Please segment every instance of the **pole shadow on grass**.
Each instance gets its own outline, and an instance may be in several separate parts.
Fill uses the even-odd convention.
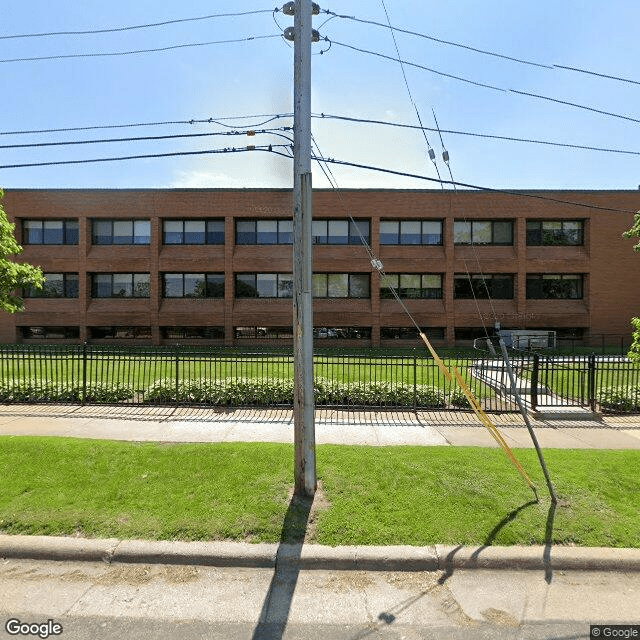
[[[289,617],[292,601],[300,570],[300,559],[314,498],[294,494],[289,503],[281,531],[280,542],[276,556],[275,568],[267,594],[264,601],[258,622],[252,636],[252,640],[282,640]]]
[[[476,549],[472,554],[468,563],[470,567],[476,566],[479,555],[485,549],[491,546],[498,534],[506,525],[515,520],[519,513],[525,509],[538,503],[535,499],[521,505],[507,514],[491,531],[481,546]],[[455,556],[465,545],[459,545],[450,552],[446,557],[444,563],[444,574],[439,578],[438,583],[442,585],[453,575],[453,560]]]

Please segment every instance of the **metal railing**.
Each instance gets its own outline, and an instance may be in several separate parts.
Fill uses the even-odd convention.
[[[286,353],[239,353],[223,349],[174,346],[152,347],[85,345],[0,345],[0,402],[36,402],[88,404],[135,404],[250,406],[291,406],[293,394],[293,355]],[[469,410],[468,402],[456,383],[449,382],[429,356],[417,352],[405,355],[314,354],[314,380],[317,406],[352,408],[394,408],[444,410]],[[535,354],[520,354],[512,359],[521,396],[533,410],[542,405],[582,406],[593,410],[640,412],[640,365],[616,356],[551,356]],[[450,356],[444,358],[445,364],[457,366],[486,411],[500,412],[517,411],[502,360],[478,353],[479,357]]]

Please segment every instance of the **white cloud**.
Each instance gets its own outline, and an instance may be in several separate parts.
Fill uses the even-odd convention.
[[[171,188],[241,188],[247,186],[244,182],[224,174],[219,173],[195,170],[197,171],[176,171],[174,179],[169,186]]]

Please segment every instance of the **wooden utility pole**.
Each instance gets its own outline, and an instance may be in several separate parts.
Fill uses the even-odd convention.
[[[283,12],[294,16],[293,40],[294,49],[294,197],[293,226],[294,230],[293,261],[294,294],[293,301],[294,363],[294,377],[295,494],[313,497],[317,486],[315,444],[313,355],[312,244],[311,228],[312,224],[311,124],[311,56],[313,4],[311,0],[294,0],[283,7]]]

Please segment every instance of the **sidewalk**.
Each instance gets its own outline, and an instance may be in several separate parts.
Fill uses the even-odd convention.
[[[233,410],[191,407],[82,406],[53,405],[0,405],[0,435],[41,435],[140,441],[192,442],[293,442],[293,416],[291,409],[239,409]],[[316,440],[318,444],[337,444],[383,446],[390,445],[455,446],[498,446],[488,430],[479,423],[473,413],[437,411],[422,412],[372,411],[355,411],[319,409],[315,413]],[[536,420],[532,423],[541,446],[547,448],[583,448],[640,449],[640,416],[616,416],[595,420]],[[520,414],[494,414],[491,418],[511,447],[532,447],[532,441]]]

